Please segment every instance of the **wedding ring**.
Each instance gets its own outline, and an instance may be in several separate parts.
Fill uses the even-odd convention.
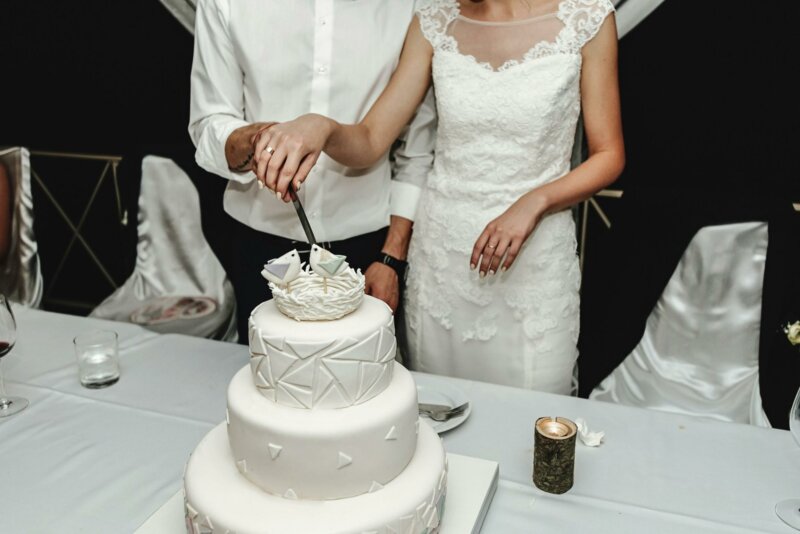
[[[270,146],[267,146],[265,150],[268,154],[272,155],[273,154],[275,150]]]
[[[487,248],[494,249],[496,248],[496,245],[486,244]]]

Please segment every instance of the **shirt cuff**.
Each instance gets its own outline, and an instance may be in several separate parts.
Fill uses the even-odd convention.
[[[225,156],[225,146],[228,138],[232,132],[238,128],[249,125],[246,121],[238,119],[232,119],[223,123],[207,128],[212,131],[206,131],[207,138],[201,140],[198,145],[195,157],[197,163],[201,168],[227,179],[246,184],[254,180],[255,176],[250,170],[240,173],[234,172],[229,169],[227,160]]]
[[[402,217],[413,221],[415,217],[418,203],[422,190],[419,186],[406,182],[401,182],[393,180],[391,184],[391,192],[390,205],[391,215]]]

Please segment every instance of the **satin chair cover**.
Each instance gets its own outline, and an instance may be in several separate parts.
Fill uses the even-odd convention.
[[[768,226],[763,221],[704,227],[693,238],[647,321],[643,338],[632,352],[589,396],[593,399],[767,427],[771,426],[762,407],[759,385],[758,355],[761,313],[761,300],[768,239]]]
[[[163,333],[177,333],[232,341],[236,341],[235,302],[232,286],[223,268],[202,234],[199,196],[196,189],[184,171],[171,159],[147,155],[142,162],[142,177],[139,203],[137,256],[134,271],[125,283],[91,312],[92,317],[129,322],[141,310],[168,297],[200,297],[213,299],[218,305],[213,314],[189,319],[179,319],[144,325],[148,328]]]
[[[33,228],[34,218],[31,187],[30,153],[25,147],[0,148],[0,160],[8,170],[10,184],[12,213],[10,246],[7,258],[0,265],[0,292],[8,297],[11,301],[30,307],[39,307],[43,292],[43,283],[38,252],[38,247]]]

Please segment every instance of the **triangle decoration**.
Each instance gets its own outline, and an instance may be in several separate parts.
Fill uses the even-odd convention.
[[[241,459],[236,462],[237,468],[241,474],[243,474],[247,473],[247,466],[246,459]]]
[[[268,447],[272,461],[273,460],[277,459],[280,454],[282,450],[282,446],[271,443],[270,444],[269,442]]]
[[[302,359],[305,359],[326,349],[334,343],[333,341],[324,341],[320,342],[306,341],[295,341],[287,340],[286,343],[290,349]]]
[[[397,440],[398,438],[398,434],[396,428],[396,426],[392,426],[384,439],[388,441],[389,440]]]
[[[281,380],[282,383],[311,388],[313,384],[315,365],[315,361],[313,360],[298,362],[285,373]]]
[[[286,274],[290,266],[288,263],[269,263],[264,266],[264,270],[278,278],[282,280]]]
[[[269,350],[269,364],[273,380],[280,380],[288,369],[296,362],[299,360],[294,356],[285,352],[274,350]]]
[[[298,498],[297,494],[295,493],[293,489],[289,488],[285,493],[283,496],[284,498],[293,500],[297,500]]]
[[[378,481],[373,481],[368,492],[368,493],[372,493],[377,491],[381,489],[383,489],[383,485],[377,482]]]
[[[346,454],[340,451],[339,453],[338,460],[338,464],[337,469],[341,469],[351,464],[352,462],[352,458]]]

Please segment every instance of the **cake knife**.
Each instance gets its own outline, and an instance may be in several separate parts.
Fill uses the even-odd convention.
[[[293,184],[292,183],[288,189],[289,196],[296,211],[305,234],[310,245],[315,245],[317,242],[305,212]]]

